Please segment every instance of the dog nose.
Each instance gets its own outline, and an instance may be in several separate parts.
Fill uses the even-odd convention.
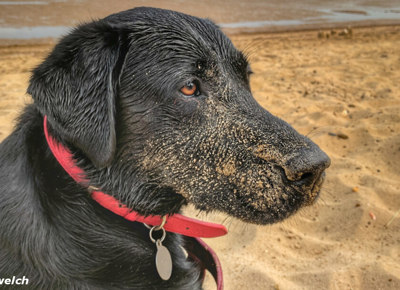
[[[293,184],[300,187],[312,188],[316,182],[320,179],[325,169],[329,167],[331,162],[329,157],[323,152],[319,150],[314,152],[314,151],[309,151],[303,152],[295,157],[286,162],[283,168],[287,179]]]

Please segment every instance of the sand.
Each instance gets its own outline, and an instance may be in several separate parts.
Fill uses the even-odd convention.
[[[313,31],[271,34],[235,35],[231,37],[237,46],[248,53],[255,73],[251,80],[252,90],[255,97],[269,111],[291,123],[299,131],[314,140],[332,158],[332,165],[327,172],[327,179],[319,200],[315,205],[306,208],[285,222],[269,226],[260,226],[245,224],[234,219],[216,215],[206,216],[208,220],[223,221],[230,231],[226,237],[206,240],[219,254],[225,274],[225,289],[400,289],[400,215],[396,216],[400,208],[400,42],[400,27],[392,26],[354,29],[351,34],[338,29],[334,33]],[[5,138],[12,130],[13,121],[29,98],[25,93],[31,69],[45,57],[53,45],[0,47],[0,139]],[[206,282],[206,289],[216,289],[209,278]],[[188,210],[194,216],[196,211]]]

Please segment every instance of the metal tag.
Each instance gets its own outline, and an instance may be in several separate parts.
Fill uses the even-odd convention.
[[[156,243],[157,250],[156,257],[156,268],[159,275],[163,280],[167,280],[171,277],[172,269],[172,261],[171,256],[169,251],[166,247],[162,245],[161,240],[157,240]]]

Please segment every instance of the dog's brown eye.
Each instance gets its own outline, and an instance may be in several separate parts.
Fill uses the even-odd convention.
[[[198,91],[196,83],[190,82],[188,83],[179,90],[183,93],[183,94],[187,96],[191,96],[196,95]]]

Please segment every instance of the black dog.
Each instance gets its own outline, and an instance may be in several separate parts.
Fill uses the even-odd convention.
[[[171,11],[148,8],[139,8],[112,15],[102,20],[80,26],[60,41],[48,57],[33,73],[28,91],[35,103],[27,106],[15,130],[0,146],[0,277],[29,277],[29,286],[34,289],[200,289],[202,281],[201,268],[198,261],[186,257],[180,246],[186,246],[186,237],[169,231],[163,243],[171,254],[173,266],[172,276],[164,281],[158,276],[155,264],[156,247],[149,237],[149,230],[141,223],[128,221],[100,206],[88,193],[88,189],[97,188],[143,216],[169,216],[179,212],[188,201],[203,211],[222,211],[248,222],[266,224],[282,220],[304,205],[311,204],[318,195],[329,159],[313,142],[298,133],[285,122],[273,116],[258,105],[251,95],[249,84],[250,67],[245,57],[212,22]],[[44,136],[43,119],[46,114],[51,137],[70,151],[76,163],[85,173],[88,182],[87,187],[75,182],[54,157]]]

